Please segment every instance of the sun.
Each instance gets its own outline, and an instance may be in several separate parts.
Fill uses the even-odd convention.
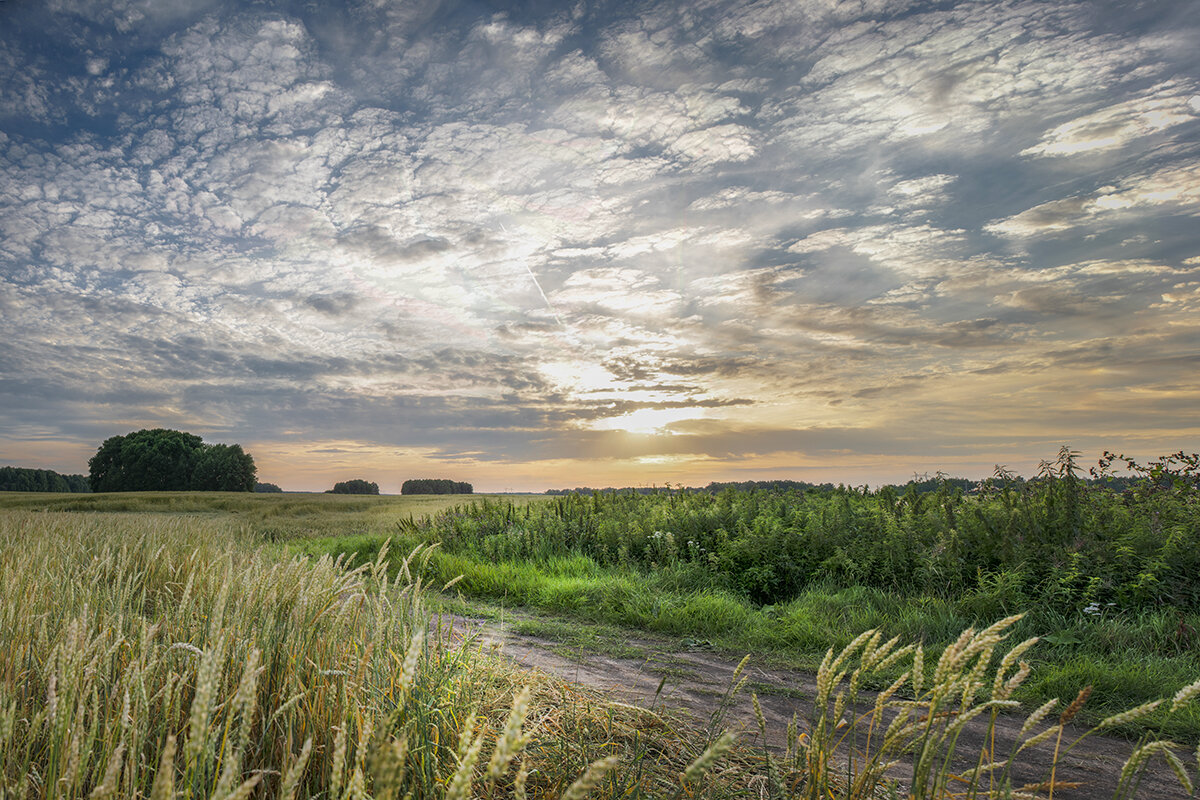
[[[591,427],[597,430],[616,430],[636,434],[650,435],[655,434],[677,434],[669,426],[677,422],[704,418],[705,409],[693,407],[683,408],[643,408],[621,415],[597,421]]]

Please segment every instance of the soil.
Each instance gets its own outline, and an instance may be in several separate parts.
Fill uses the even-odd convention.
[[[633,637],[626,640],[627,650],[644,654],[637,657],[618,657],[580,649],[566,649],[560,643],[515,632],[493,621],[455,616],[450,619],[457,635],[472,636],[483,649],[494,648],[511,661],[605,693],[607,697],[636,706],[674,709],[702,728],[710,725],[730,685],[739,660],[727,658],[704,647],[683,647],[680,642]],[[803,731],[815,691],[815,674],[771,667],[752,656],[743,674],[748,682],[717,723],[739,734],[739,740],[761,743],[750,694],[757,693],[767,725],[767,747],[782,751],[788,724],[794,717]],[[1121,770],[1135,744],[1122,738],[1092,735],[1059,762],[1055,780],[1079,784],[1075,787],[1057,786],[1053,796],[1065,800],[1096,800],[1114,797]],[[1143,775],[1136,796],[1150,800],[1181,800],[1188,796],[1166,763],[1156,758]],[[1014,769],[1014,787],[1047,781],[1054,744],[1053,738],[1032,751],[1022,752],[1020,765]],[[968,725],[959,741],[958,752],[967,754],[971,762],[955,766],[968,769],[973,767],[983,742],[986,719],[978,725]],[[996,743],[998,752],[1006,752],[1025,721],[1025,714],[1003,715],[997,720]],[[1068,727],[1063,736],[1064,747],[1085,731]],[[863,691],[860,709],[869,708],[875,697]],[[906,770],[903,764],[896,767],[895,777],[904,782]]]

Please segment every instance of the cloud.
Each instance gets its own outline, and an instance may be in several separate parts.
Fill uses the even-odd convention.
[[[1094,192],[1042,203],[1010,217],[990,222],[983,227],[987,231],[1005,236],[1026,237],[1058,233],[1078,228],[1113,224],[1123,217],[1141,217],[1148,213],[1179,213],[1194,216],[1200,211],[1200,164],[1187,163],[1164,166],[1124,178],[1116,185],[1105,186]]]
[[[84,442],[122,425],[167,424],[255,437],[265,451],[296,454],[306,436],[325,449],[474,465],[552,464],[555,478],[585,455],[626,467],[751,470],[754,455],[801,467],[815,454],[849,464],[996,443],[1014,419],[1048,420],[1010,440],[1048,442],[1051,422],[1080,437],[1120,430],[1119,407],[1150,397],[1133,429],[1193,431],[1193,418],[1175,409],[1196,387],[1168,376],[1191,362],[1200,297],[1194,222],[1200,208],[1194,23],[1172,2],[1160,19],[1133,15],[1100,25],[1088,4],[730,2],[558,10],[361,2],[338,10],[310,4],[55,2],[2,9],[0,17],[0,195],[0,429]],[[947,421],[928,448],[918,440],[933,416]],[[1081,406],[1080,416],[1044,414],[1054,403]]]
[[[1191,81],[1167,80],[1134,99],[1118,103],[1090,114],[1062,123],[1046,133],[1038,144],[1021,151],[1021,155],[1036,156],[1064,156],[1119,148],[1138,138],[1165,131],[1175,126],[1195,121],[1200,114],[1200,84]]]

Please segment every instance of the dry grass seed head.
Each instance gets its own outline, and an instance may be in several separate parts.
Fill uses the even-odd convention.
[[[1033,736],[1023,741],[1016,752],[1019,753],[1027,749],[1033,748],[1050,738],[1063,729],[1063,724],[1059,723],[1051,726],[1040,733]]]
[[[1173,698],[1170,710],[1173,713],[1196,697],[1200,695],[1200,679],[1179,690]]]
[[[725,730],[704,752],[687,767],[683,774],[684,781],[688,784],[695,784],[713,767],[720,758],[732,748],[734,741],[733,733]],[[756,704],[756,709],[761,713]]]
[[[1165,701],[1161,699],[1145,703],[1132,709],[1110,716],[1101,721],[1097,727],[1101,729],[1118,726],[1141,718],[1151,713]]]
[[[1075,717],[1082,708],[1091,694],[1093,687],[1089,685],[1083,688],[1078,694],[1074,701],[1064,711],[1060,717],[1060,724],[1064,725]]]
[[[1166,741],[1156,740],[1147,743],[1136,748],[1123,766],[1121,771],[1119,785],[1126,786],[1152,755],[1161,752],[1168,752],[1174,744]]]
[[[1193,795],[1194,786],[1186,767],[1182,761],[1171,748],[1166,748],[1162,752],[1169,765],[1189,797]]]
[[[944,650],[935,668],[933,683],[934,687],[942,686],[949,675],[958,670],[965,654],[966,649],[975,634],[975,629],[968,628],[960,634],[958,639]]]
[[[459,764],[449,783],[445,796],[446,800],[465,800],[470,796],[471,784],[475,765],[482,747],[484,735],[482,730],[467,745]],[[465,738],[469,729],[464,729]]]
[[[529,708],[532,691],[529,686],[524,686],[514,697],[511,709],[502,732],[498,736],[487,770],[489,780],[496,781],[503,777],[512,759],[524,746],[522,730]]]
[[[150,800],[172,800],[174,793],[175,777],[174,773],[175,769],[174,761],[176,752],[176,739],[174,735],[169,735],[160,757],[159,766],[154,779],[150,796]]]
[[[610,771],[618,766],[620,760],[615,756],[609,756],[598,760],[589,765],[583,774],[568,787],[561,796],[559,800],[585,800],[603,780]]]
[[[1024,737],[1046,717],[1059,702],[1057,698],[1053,698],[1045,703],[1029,715],[1018,734],[1018,738]]]
[[[1024,662],[1019,662],[1018,673],[1024,670],[1025,674],[1015,683],[1011,683],[1006,677],[1014,664],[1017,664],[1021,656],[1039,641],[1038,637],[1032,637],[1022,642],[1007,652],[1003,658],[996,672],[992,690],[992,698],[997,699],[1007,699],[1028,673],[1028,665]]]
[[[312,751],[313,739],[310,737],[305,740],[301,752],[285,775],[281,783],[280,792],[278,796],[280,800],[294,800],[298,788]]]

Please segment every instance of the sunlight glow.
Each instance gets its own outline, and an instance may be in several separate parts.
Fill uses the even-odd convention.
[[[619,416],[600,420],[589,427],[598,430],[619,430],[636,434],[675,434],[668,426],[679,421],[700,419],[706,416],[705,409],[692,407],[684,408],[644,408]]]
[[[618,388],[615,384],[613,375],[606,369],[598,364],[592,364],[575,361],[556,361],[541,364],[537,368],[555,388],[564,391],[576,393],[612,391]]]

